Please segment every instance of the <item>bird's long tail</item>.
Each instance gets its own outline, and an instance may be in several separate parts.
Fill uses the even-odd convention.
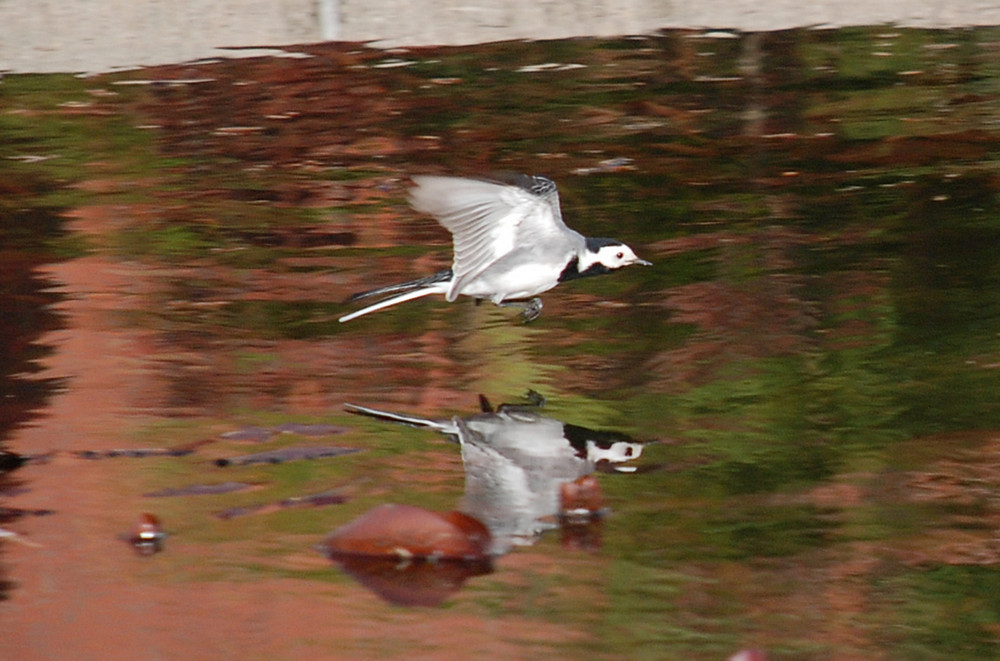
[[[346,302],[352,302],[361,299],[384,294],[390,294],[400,292],[408,292],[433,285],[451,281],[453,273],[451,269],[445,269],[432,275],[405,282],[355,293],[348,298]]]
[[[372,312],[410,300],[437,293],[445,293],[452,276],[452,269],[447,269],[426,277],[357,293],[348,298],[347,302],[358,300],[384,294],[398,294],[346,315],[339,318],[339,322],[343,323]]]
[[[437,420],[432,420],[404,414],[385,411],[352,404],[346,402],[344,407],[347,412],[363,415],[377,419],[416,427],[429,428],[448,434],[457,433],[453,421]]]

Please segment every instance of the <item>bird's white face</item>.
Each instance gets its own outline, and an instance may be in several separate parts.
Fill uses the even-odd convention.
[[[595,261],[612,270],[635,264],[648,265],[652,265],[647,261],[639,258],[629,246],[619,243],[615,244],[602,246],[597,252],[595,256]]]
[[[587,446],[588,459],[594,463],[606,462],[614,466],[614,470],[620,472],[634,472],[636,467],[630,466],[618,465],[639,458],[643,450],[643,445],[635,442],[619,441],[607,445],[603,445],[588,441]]]

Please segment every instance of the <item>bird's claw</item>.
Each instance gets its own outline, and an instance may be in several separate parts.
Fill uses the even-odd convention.
[[[542,300],[537,297],[531,299],[526,303],[525,308],[522,314],[523,319],[523,323],[528,323],[536,319],[540,316],[543,306]]]

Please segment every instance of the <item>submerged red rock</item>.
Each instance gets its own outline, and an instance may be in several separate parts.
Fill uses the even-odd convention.
[[[559,516],[561,527],[563,547],[567,549],[594,551],[601,547],[602,518],[606,511],[603,492],[596,478],[592,475],[585,475],[571,482],[560,484],[560,507]]]
[[[334,559],[346,573],[387,602],[398,605],[431,607],[440,605],[450,596],[460,590],[468,578],[493,572],[490,559],[456,561],[448,560],[433,562],[424,560],[400,562],[397,558],[370,556],[339,556]]]
[[[146,556],[153,555],[162,550],[164,541],[167,535],[163,528],[159,518],[155,515],[148,513],[142,513],[138,519],[131,533],[124,537],[133,547],[138,554]]]
[[[596,478],[592,475],[585,475],[571,482],[566,482],[560,485],[560,517],[564,522],[573,523],[582,523],[601,516],[606,508],[602,490]]]
[[[390,603],[412,606],[436,606],[462,587],[466,578],[492,572],[492,566],[490,554],[491,536],[485,525],[475,518],[457,511],[440,513],[413,506],[386,504],[377,507],[327,535],[319,549],[358,581]]]
[[[331,533],[322,543],[322,550],[332,558],[339,556],[362,556],[392,558],[443,560],[482,560],[487,558],[491,539],[488,529],[479,520],[457,511],[439,513],[408,505],[385,504],[377,507]]]

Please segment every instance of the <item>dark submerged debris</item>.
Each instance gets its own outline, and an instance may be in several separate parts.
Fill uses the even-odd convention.
[[[219,436],[226,440],[263,442],[270,439],[273,434],[272,430],[258,427],[247,427],[240,429],[223,433]]]
[[[283,433],[314,437],[338,434],[346,432],[348,428],[329,424],[288,422],[271,427],[247,427],[221,434],[221,439],[237,441],[266,442],[277,434]]]
[[[0,450],[0,472],[14,470],[22,466],[29,461],[29,457],[12,452]]]
[[[295,496],[273,503],[265,503],[256,505],[236,507],[213,513],[219,519],[226,520],[250,514],[263,514],[294,507],[316,507],[346,503],[347,497],[339,490],[329,490],[320,493],[304,496]]]
[[[348,428],[329,424],[308,424],[289,422],[274,427],[273,430],[280,433],[287,433],[305,436],[323,436],[343,433],[349,430]]]
[[[192,454],[193,450],[185,448],[181,449],[165,448],[138,448],[134,449],[115,449],[99,451],[90,450],[74,451],[73,454],[80,458],[94,460],[125,457],[130,458],[160,457],[169,456],[174,457]]]
[[[0,520],[8,521],[27,516],[47,516],[55,513],[55,510],[42,508],[38,509],[7,507],[0,507]]]
[[[219,467],[236,466],[242,466],[256,464],[274,464],[297,460],[316,459],[345,455],[360,452],[360,448],[337,446],[314,447],[306,446],[296,446],[236,457],[216,459],[214,463]]]
[[[202,484],[190,485],[185,487],[169,488],[154,492],[145,493],[143,497],[168,497],[198,495],[215,495],[235,492],[252,488],[256,485],[246,483],[229,481],[215,484]]]
[[[215,442],[215,439],[201,439],[165,448],[134,448],[103,450],[89,450],[73,451],[72,454],[80,458],[94,460],[112,458],[178,457],[192,454],[200,447]]]
[[[224,520],[261,512],[264,509],[265,505],[255,505],[253,506],[246,506],[234,507],[214,513],[217,518]]]

